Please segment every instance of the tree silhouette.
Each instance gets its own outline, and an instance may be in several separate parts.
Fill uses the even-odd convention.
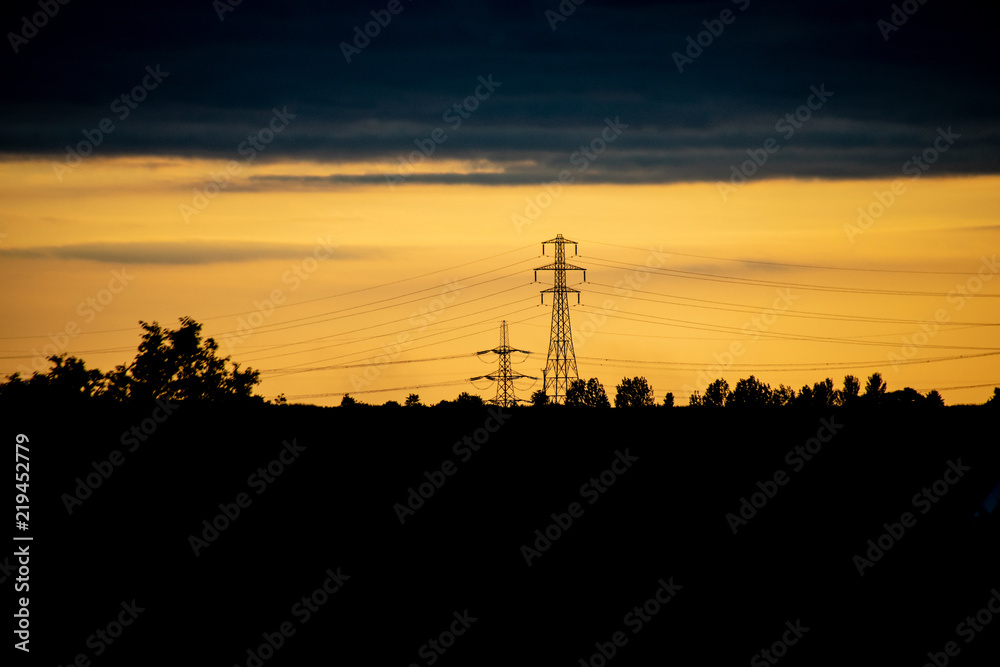
[[[813,392],[812,388],[807,385],[803,385],[794,399],[792,405],[798,408],[811,408],[814,403]]]
[[[670,408],[674,407],[675,400],[673,392],[667,392],[664,398],[664,402],[663,403],[664,407],[670,407]]]
[[[919,407],[924,405],[926,399],[920,392],[910,387],[905,387],[901,390],[885,393],[881,399],[880,403],[885,406],[906,407]]]
[[[104,375],[97,369],[87,369],[83,361],[75,357],[62,355],[48,357],[54,366],[46,375],[36,373],[26,382],[16,372],[0,389],[0,398],[17,396],[57,399],[100,397],[120,402],[146,402],[158,399],[174,401],[191,400],[254,400],[263,403],[263,397],[253,395],[253,389],[260,382],[259,371],[248,368],[242,372],[236,362],[229,371],[230,357],[217,357],[218,345],[212,338],[201,340],[201,325],[189,317],[183,317],[177,330],[162,329],[158,323],[139,322],[144,331],[135,360],[127,366],[120,365]]]
[[[937,390],[932,390],[926,395],[924,403],[926,407],[943,407],[945,404],[943,398]]]
[[[728,382],[724,379],[720,378],[709,384],[701,401],[701,405],[705,407],[724,407],[729,396],[730,392]]]
[[[545,406],[549,404],[549,399],[547,395],[544,390],[540,389],[532,393],[530,399],[532,406],[538,407]]]
[[[769,385],[758,380],[752,375],[748,378],[739,380],[732,392],[727,395],[725,407],[754,408],[765,407],[772,404],[772,392]]]
[[[63,355],[52,355],[46,358],[54,365],[45,375],[35,372],[27,381],[22,380],[18,372],[8,377],[8,381],[0,386],[0,399],[21,399],[61,401],[86,398],[102,394],[104,390],[104,377],[100,370],[94,369],[87,370],[84,362],[76,357]]]
[[[1000,387],[995,387],[994,390],[993,396],[988,399],[984,404],[993,408],[1000,408]]]
[[[843,383],[843,388],[840,393],[839,398],[839,404],[848,407],[855,405],[859,397],[860,387],[860,382],[858,378],[852,375],[845,375]]]
[[[120,365],[106,375],[107,394],[114,399],[123,401],[178,400],[214,400],[259,398],[252,395],[253,387],[260,383],[259,372],[250,368],[242,372],[236,362],[231,371],[226,369],[231,357],[217,357],[218,345],[212,338],[201,340],[202,325],[189,317],[181,317],[181,327],[175,330],[161,328],[157,321],[151,324],[140,321],[141,327],[145,330],[135,360],[128,366]]]
[[[783,384],[780,384],[779,387],[773,390],[771,400],[772,405],[783,407],[791,407],[795,405],[796,397],[796,393],[794,389]]]
[[[455,407],[465,408],[480,407],[485,407],[485,403],[482,397],[478,395],[474,395],[467,392],[461,392],[454,401],[449,404]],[[442,402],[448,405],[448,402]]]
[[[592,408],[605,407],[610,408],[610,403],[604,388],[597,378],[591,378],[585,382],[581,379],[573,380],[566,392],[565,405],[573,407],[594,407]]]
[[[695,390],[689,397],[689,407],[700,407],[703,405],[703,401],[699,391]]]
[[[616,387],[615,408],[626,407],[644,407],[654,405],[654,396],[653,391],[644,377],[639,376],[631,379],[627,378],[623,378],[622,382]]]
[[[419,395],[414,393],[410,393],[407,397],[404,404],[405,407],[423,407],[423,404],[421,403]]]
[[[833,380],[827,377],[824,381],[815,383],[812,390],[813,406],[817,408],[826,408],[834,406],[837,401],[837,393],[834,388]]]
[[[875,372],[868,379],[862,399],[872,404],[879,404],[885,395],[887,386],[880,373]]]

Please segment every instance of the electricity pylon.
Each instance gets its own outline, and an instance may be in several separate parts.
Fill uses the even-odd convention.
[[[554,294],[549,348],[546,367],[543,371],[544,390],[551,402],[558,403],[563,402],[571,379],[579,379],[572,337],[568,297],[569,292],[576,293],[579,301],[579,290],[567,287],[566,270],[582,270],[586,282],[586,269],[565,263],[565,245],[572,243],[576,255],[577,243],[557,234],[556,238],[542,242],[542,252],[544,256],[546,244],[553,244],[555,248],[555,262],[535,269],[535,281],[539,270],[551,270],[555,272],[553,287],[541,291],[542,302],[544,305],[544,294],[550,292]]]
[[[495,402],[499,407],[514,407],[518,401],[514,393],[513,380],[521,378],[537,379],[512,370],[510,354],[514,352],[530,354],[530,352],[510,347],[507,323],[504,319],[501,324],[500,346],[494,349],[477,352],[479,354],[496,353],[499,357],[499,367],[497,373],[480,377],[495,381],[497,385],[497,392]]]

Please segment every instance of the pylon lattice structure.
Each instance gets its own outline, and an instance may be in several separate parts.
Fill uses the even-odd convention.
[[[582,270],[584,282],[586,281],[586,269],[566,263],[565,254],[565,245],[574,244],[574,255],[577,249],[577,243],[558,234],[555,238],[542,242],[542,252],[544,256],[546,244],[552,244],[555,249],[555,262],[535,269],[535,281],[537,281],[537,271],[548,270],[554,271],[554,286],[541,291],[542,302],[544,305],[544,293],[553,293],[552,315],[549,346],[546,366],[543,372],[544,390],[552,403],[563,403],[571,380],[579,379],[572,337],[568,294],[576,293],[579,301],[579,290],[567,287],[566,272],[572,270]]]
[[[537,379],[512,370],[510,355],[514,352],[530,354],[530,352],[513,348],[509,344],[508,325],[504,319],[501,324],[500,346],[494,349],[477,352],[479,354],[493,353],[499,355],[499,364],[498,371],[494,374],[486,375],[480,377],[495,381],[497,385],[497,392],[495,402],[499,407],[513,407],[518,401],[514,392],[513,380],[521,378]]]

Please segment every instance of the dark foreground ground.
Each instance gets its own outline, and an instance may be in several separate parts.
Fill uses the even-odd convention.
[[[979,507],[1000,481],[996,410],[948,408],[928,412],[734,413],[684,409],[643,411],[509,410],[502,426],[480,410],[178,407],[171,415],[145,410],[0,407],[9,470],[13,471],[16,433],[30,438],[30,523],[26,532],[9,523],[10,534],[34,538],[8,547],[0,577],[7,607],[5,637],[14,645],[19,597],[29,597],[30,655],[7,646],[15,664],[372,665],[768,665],[997,665],[1000,648],[1000,566],[1000,508],[988,514]],[[10,552],[30,544],[27,577]],[[5,498],[12,516],[15,502],[12,484]],[[19,575],[31,590],[14,592]]]

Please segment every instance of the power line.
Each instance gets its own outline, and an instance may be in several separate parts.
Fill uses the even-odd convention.
[[[751,371],[774,372],[808,371],[846,369],[857,367],[868,367],[883,366],[887,363],[885,359],[869,361],[831,362],[824,364],[789,363],[728,364],[717,372],[723,372],[729,370],[741,372]],[[720,365],[713,362],[706,363],[616,359],[595,357],[578,357],[596,365],[613,364],[621,364],[617,367],[650,366],[664,370],[674,370],[683,371],[714,367]],[[951,361],[1000,355],[1000,351],[988,353],[893,361],[894,365],[910,365]],[[668,368],[674,365],[678,368]]]
[[[871,294],[892,296],[947,297],[950,293],[923,291],[885,290],[875,289],[838,287],[826,285],[815,285],[800,283],[789,283],[756,279],[743,278],[698,272],[659,268],[607,259],[589,257],[588,261],[610,268],[633,268],[679,278],[753,286],[776,287],[793,287],[805,290],[835,292],[851,294]],[[976,297],[1000,298],[1000,294],[980,294]]]
[[[770,261],[740,259],[701,255],[670,251],[665,254],[704,259],[742,263],[757,264],[787,267],[825,270],[873,272],[886,273],[897,273],[921,275],[952,275],[967,276],[968,272],[912,270],[873,268],[839,267],[819,265],[786,263]],[[651,248],[641,248],[616,244],[580,239],[586,243],[609,246],[644,252],[650,252]]]
[[[346,296],[410,281],[453,270],[531,248],[535,244],[528,244],[514,249],[475,260],[417,275],[375,285],[289,304],[274,305],[275,309],[291,308],[316,302]],[[204,317],[199,318],[199,322],[251,314],[259,311],[251,310],[227,314]],[[78,332],[75,336],[93,335],[134,331],[131,327],[122,329],[102,330],[86,332]],[[48,338],[50,334],[15,336],[0,337],[0,340],[26,340],[44,338]],[[510,265],[492,270],[495,271],[529,261],[531,259],[525,259]],[[488,271],[477,275],[484,275]]]
[[[744,330],[721,325],[708,325],[696,322],[626,311],[618,311],[614,314],[601,311],[601,316],[641,322],[648,324],[672,326],[717,332],[729,332],[747,334]],[[763,331],[753,331],[755,336],[792,340],[888,347],[898,347],[898,343],[835,338],[815,336],[785,334],[777,332]],[[952,349],[1000,351],[1000,348],[989,348],[970,346],[940,345],[924,344],[919,347],[934,349]],[[652,318],[664,322],[651,322],[647,319],[637,319],[633,317],[624,317],[631,314],[640,318]],[[584,304],[583,308],[589,307]]]
[[[796,311],[782,311],[782,317],[786,316],[811,319],[826,319],[836,321],[849,321],[915,325],[927,323],[926,321],[910,319],[885,318],[796,310]],[[629,288],[633,291],[654,295],[702,302],[712,304],[721,304],[727,306],[736,306],[736,308],[728,308],[717,306],[703,306],[648,299],[632,296],[626,298],[646,301],[668,305],[734,312],[740,312],[761,315],[760,310],[750,306],[710,300],[679,296],[635,288]],[[965,322],[949,321],[937,323],[946,326],[989,327],[1000,326],[998,322]],[[592,282],[587,284],[612,289],[618,289],[613,286]],[[621,296],[617,294],[595,291],[595,293],[611,296]]]

